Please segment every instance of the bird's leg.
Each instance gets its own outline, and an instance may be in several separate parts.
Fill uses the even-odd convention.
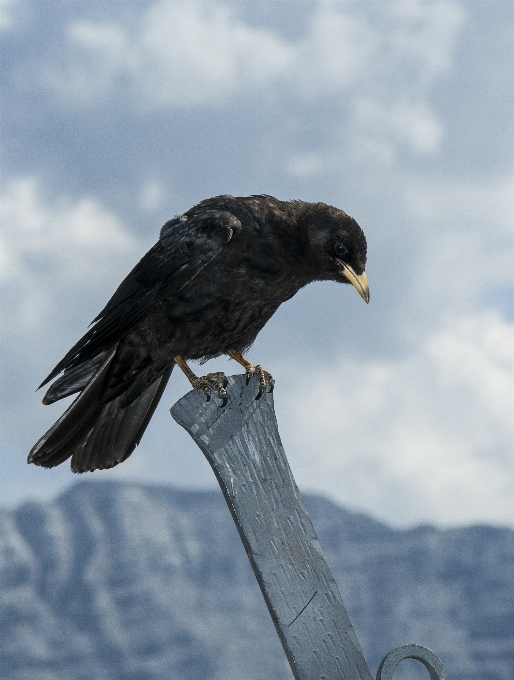
[[[212,373],[198,378],[189,367],[181,355],[178,355],[173,358],[177,364],[187,377],[193,388],[201,388],[206,395],[208,401],[210,400],[211,390],[214,390],[222,401],[224,406],[226,404],[227,394],[225,387],[227,383],[227,380],[223,372]]]
[[[254,375],[256,375],[259,381],[259,392],[256,398],[259,399],[266,389],[267,385],[269,385],[269,391],[272,391],[275,383],[274,379],[269,372],[263,369],[261,365],[255,365],[251,363],[246,359],[236,350],[230,350],[226,353],[244,367],[247,375],[247,381]]]

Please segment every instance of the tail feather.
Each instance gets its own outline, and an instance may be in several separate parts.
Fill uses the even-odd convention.
[[[66,370],[63,375],[53,383],[47,391],[43,399],[43,404],[47,405],[71,395],[84,389],[102,366],[109,351],[104,351],[91,359],[72,368]]]
[[[47,393],[48,403],[73,393],[82,388],[80,394],[65,412],[32,449],[28,457],[28,463],[48,468],[55,467],[71,457],[71,468],[76,473],[110,468],[125,460],[137,446],[158,404],[170,376],[173,366],[169,368],[136,399],[122,409],[123,394],[107,403],[103,403],[102,394],[108,371],[116,352],[116,346],[109,351],[90,361],[81,369],[71,369],[68,373],[69,382],[65,380],[66,374],[54,384]],[[88,377],[90,382],[84,386],[84,382]]]
[[[111,468],[127,459],[139,443],[164,391],[172,371],[172,366],[137,398],[124,408],[121,407],[122,395],[104,405],[96,419],[94,426],[78,447],[76,447],[72,455],[71,466],[73,472],[79,473],[101,469]]]
[[[55,467],[69,458],[75,446],[79,444],[91,429],[98,412],[98,403],[109,367],[118,348],[114,347],[97,373],[87,386],[64,413],[30,451],[27,462],[46,467]]]

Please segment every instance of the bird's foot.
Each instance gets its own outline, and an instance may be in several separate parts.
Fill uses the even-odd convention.
[[[200,377],[196,376],[186,363],[182,356],[179,355],[174,358],[176,362],[185,374],[193,388],[198,389],[202,389],[206,396],[208,401],[210,400],[212,391],[216,392],[219,398],[222,402],[222,406],[225,406],[227,402],[227,393],[226,388],[228,381],[223,372],[209,373],[208,375]]]
[[[255,365],[251,363],[246,359],[236,350],[230,350],[226,353],[230,356],[245,368],[247,379],[247,385],[251,377],[255,375],[258,379],[259,383],[259,391],[255,399],[260,399],[269,385],[269,392],[272,392],[275,384],[275,380],[269,372],[263,369],[261,365]]]
[[[263,369],[261,365],[256,365],[249,363],[246,367],[247,385],[252,377],[257,376],[259,383],[259,391],[255,399],[260,399],[269,386],[269,392],[272,392],[275,384],[275,380],[269,372]]]
[[[219,398],[222,402],[222,405],[225,406],[227,401],[227,392],[225,388],[228,383],[226,376],[221,372],[214,373],[210,373],[205,376],[198,377],[196,376],[190,378],[191,385],[197,389],[202,389],[206,396],[206,400],[210,401],[212,391],[216,392]]]

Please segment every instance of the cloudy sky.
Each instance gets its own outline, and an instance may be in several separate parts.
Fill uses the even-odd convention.
[[[400,527],[428,521],[443,526],[482,522],[514,526],[514,493],[513,124],[512,120],[514,55],[512,44],[514,7],[511,1],[467,2],[230,2],[1,0],[3,78],[2,165],[2,502],[11,506],[30,498],[49,499],[77,480],[65,465],[50,471],[26,465],[27,451],[63,410],[63,403],[44,408],[35,388],[83,332],[122,279],[154,241],[164,221],[210,195],[268,193],[283,199],[298,198],[335,204],[356,218],[368,237],[371,302],[367,307],[350,286],[314,283],[281,308],[259,336],[249,356],[277,377],[275,400],[282,438],[298,484]],[[188,486],[213,486],[214,478],[202,456],[167,411],[190,387],[177,370],[141,445],[127,462],[112,471],[94,473],[90,479],[131,479]],[[208,369],[239,372],[236,364],[219,358]]]

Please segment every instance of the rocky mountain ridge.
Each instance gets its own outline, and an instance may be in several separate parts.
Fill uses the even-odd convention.
[[[286,680],[292,677],[270,618],[220,491],[195,491],[113,482],[79,482],[53,503],[30,503],[0,514],[0,670],[3,680],[155,680],[169,678],[180,680]],[[411,641],[431,647],[443,660],[449,680],[510,680],[514,675],[514,530],[483,526],[445,530],[427,526],[405,531],[392,529],[364,515],[348,512],[320,496],[305,496],[306,504],[372,671],[389,650]],[[426,678],[426,670],[404,661],[398,668],[394,678]]]

